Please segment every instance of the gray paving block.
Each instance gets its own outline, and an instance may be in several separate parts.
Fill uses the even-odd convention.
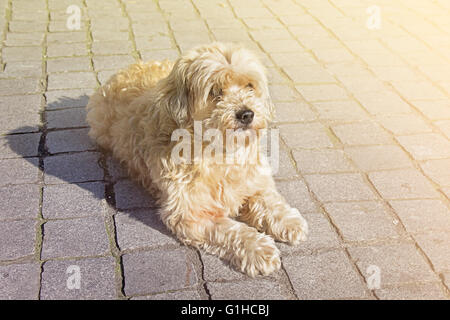
[[[436,281],[437,277],[432,271],[424,259],[419,253],[413,244],[409,243],[400,243],[398,244],[349,248],[349,253],[355,261],[361,273],[366,277],[370,277],[371,273],[368,268],[373,265],[378,267],[380,271],[380,284],[381,288],[391,285],[397,285],[405,283],[432,281]]]
[[[20,220],[18,221],[0,221],[0,243],[2,244],[0,248],[0,260],[11,260],[33,255],[35,250],[36,230],[36,220]]]
[[[0,300],[26,300],[37,299],[39,293],[40,271],[40,267],[38,263],[31,263],[27,264],[12,264],[4,266],[0,266]]]
[[[95,145],[88,135],[89,128],[84,128],[80,129],[74,129],[50,132],[47,134],[46,143],[49,153],[54,153],[76,151],[82,151],[93,150],[95,149]]]
[[[45,259],[60,257],[75,257],[99,255],[106,254],[109,250],[109,243],[103,219],[99,217],[89,217],[85,218],[81,218],[66,220],[49,221],[44,224],[43,228],[44,240],[43,238],[42,258]]]
[[[117,296],[116,292],[115,271],[115,260],[111,257],[103,258],[92,258],[76,260],[52,261],[48,261],[44,263],[41,283],[41,289],[40,298],[43,300],[80,300],[115,299]],[[79,288],[75,279],[79,274]]]
[[[442,287],[437,283],[428,283],[424,284],[415,284],[377,290],[375,290],[375,294],[382,300],[448,300],[448,299]]]
[[[155,201],[152,197],[149,192],[148,192],[136,182],[128,180],[121,180],[114,185],[114,189],[116,197],[116,207],[120,209],[138,208],[153,207],[155,206]]]
[[[4,136],[0,137],[0,158],[8,158],[27,157],[38,156],[38,152],[39,142],[41,137],[41,133],[33,133],[29,134],[21,134]]]
[[[37,93],[41,90],[40,87],[40,83],[39,79],[33,78],[17,78],[15,79],[0,79],[0,95],[11,95],[26,94]]]
[[[38,175],[39,171],[37,158],[27,158],[25,159],[22,158],[18,159],[10,159],[0,160],[0,175],[2,178],[0,182],[0,185],[14,184],[31,183],[36,183],[38,180]]]
[[[87,126],[86,117],[86,108],[71,108],[69,109],[52,111],[46,112],[47,127],[48,129],[61,128],[79,127],[83,127]]]
[[[364,283],[361,280],[351,264],[348,258],[343,251],[330,251],[309,256],[290,256],[283,258],[283,264],[292,283],[298,298],[304,300],[319,299],[367,298],[367,294]]]
[[[120,250],[129,250],[146,247],[150,247],[168,245],[177,245],[178,243],[176,239],[162,222],[159,217],[155,209],[139,209],[118,213],[114,218],[116,227],[117,239]]]
[[[95,152],[82,152],[84,153],[58,155],[44,158],[45,183],[70,183],[91,181],[98,180],[102,180],[104,176],[103,171],[98,164],[99,154]]]
[[[34,218],[38,218],[40,198],[40,189],[39,185],[33,185],[20,185],[1,187],[0,190],[0,203],[2,204],[2,208],[0,211],[0,219],[13,219]]]
[[[282,300],[287,298],[282,293],[279,283],[273,281],[261,279],[257,279],[255,280],[250,280],[238,282],[221,283],[219,282],[210,282],[206,284],[213,300]]]
[[[398,238],[398,234],[395,225],[397,221],[390,216],[386,208],[381,203],[367,201],[361,202],[335,203],[326,204],[325,209],[330,215],[333,222],[337,227],[346,241],[367,241],[386,238]]]
[[[101,216],[103,209],[103,200],[105,196],[105,188],[103,182],[91,182],[87,183],[55,185],[45,186],[43,192],[42,214],[45,219],[67,218],[94,215]]]
[[[199,280],[193,265],[188,259],[185,248],[171,250],[161,250],[131,253],[122,256],[124,273],[125,284],[124,291],[127,296],[155,293],[191,287],[199,282]]]
[[[61,109],[75,107],[84,107],[88,104],[89,97],[93,92],[95,90],[87,88],[88,89],[73,89],[59,90],[49,91],[45,93],[47,104],[46,109],[49,110]]]
[[[32,95],[19,95],[5,96],[0,98],[0,111],[2,115],[9,114],[14,114],[14,115],[30,113],[38,113],[41,105],[42,100],[42,96],[38,94]]]

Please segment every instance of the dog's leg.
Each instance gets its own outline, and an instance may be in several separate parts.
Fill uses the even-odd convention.
[[[306,221],[296,208],[292,208],[279,193],[276,189],[271,177],[270,181],[268,181],[269,188],[261,190],[249,198],[247,202],[241,210],[239,220],[244,222],[254,227],[260,231],[273,236],[276,240],[288,243],[294,245],[305,240],[308,233],[308,225]]]
[[[203,216],[194,220],[188,219],[182,219],[177,222],[176,225],[170,226],[170,216],[165,222],[183,243],[203,249],[209,253],[217,255],[227,260],[238,269],[247,274],[253,277],[259,274],[267,275],[280,268],[281,263],[279,251],[271,237],[259,232],[254,228],[230,218],[226,217],[207,217]]]

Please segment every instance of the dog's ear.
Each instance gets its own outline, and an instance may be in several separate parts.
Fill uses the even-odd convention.
[[[165,104],[166,110],[171,117],[177,124],[179,127],[183,127],[188,123],[192,113],[193,102],[191,98],[190,98],[188,73],[187,71],[189,64],[187,60],[183,58],[179,58],[176,62],[170,74],[165,80],[165,93],[168,100]]]

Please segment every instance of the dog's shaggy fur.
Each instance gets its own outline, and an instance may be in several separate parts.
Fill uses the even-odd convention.
[[[257,129],[266,128],[273,115],[273,107],[270,97],[264,68],[255,56],[246,49],[234,45],[216,43],[195,48],[174,63],[167,61],[135,64],[115,75],[91,97],[87,107],[87,120],[91,128],[89,134],[101,147],[112,151],[113,155],[126,165],[130,175],[139,182],[158,199],[160,217],[165,224],[183,243],[197,247],[225,258],[242,271],[251,276],[259,274],[266,275],[280,268],[280,255],[273,239],[293,244],[306,239],[308,228],[305,220],[296,209],[290,207],[276,189],[268,162],[260,157],[254,163],[228,164],[218,163],[205,156],[198,161],[175,164],[171,156],[176,141],[171,141],[171,134],[175,129],[184,128],[193,133],[194,121],[202,121],[203,128],[214,128],[223,132],[227,129]],[[254,120],[243,128],[235,116],[244,107],[254,112]],[[249,146],[252,153],[257,151],[257,139]]]

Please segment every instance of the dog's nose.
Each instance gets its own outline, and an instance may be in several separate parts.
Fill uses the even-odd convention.
[[[238,120],[240,122],[247,125],[251,123],[253,121],[254,113],[254,112],[248,109],[245,109],[241,110],[236,113],[236,117]]]

